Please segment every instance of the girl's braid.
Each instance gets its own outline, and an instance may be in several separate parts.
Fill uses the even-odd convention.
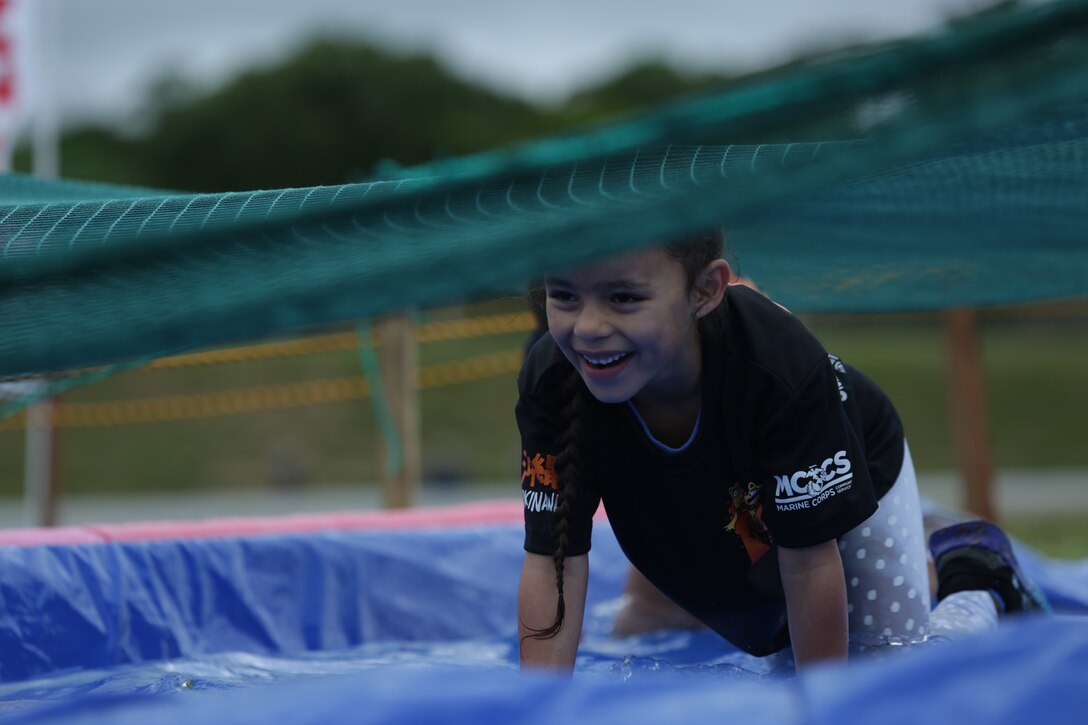
[[[555,620],[549,627],[537,630],[530,628],[528,638],[547,639],[556,636],[562,628],[565,620],[564,572],[566,552],[569,546],[568,528],[570,511],[577,496],[577,483],[580,479],[582,464],[581,450],[579,444],[584,431],[585,389],[578,371],[572,365],[561,389],[566,402],[562,414],[567,425],[559,440],[559,450],[555,462],[558,489],[557,494],[557,505],[551,522],[555,541],[553,556],[556,574],[557,596],[557,607]]]

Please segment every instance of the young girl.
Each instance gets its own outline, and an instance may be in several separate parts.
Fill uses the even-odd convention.
[[[548,333],[532,347],[520,376],[517,415],[523,446],[522,477],[527,551],[519,586],[519,625],[522,665],[572,668],[584,611],[592,516],[602,500],[619,544],[636,569],[681,608],[743,650],[761,656],[791,645],[798,665],[846,657],[848,640],[862,645],[922,639],[932,631],[925,546],[914,471],[896,410],[873,382],[826,351],[793,315],[754,290],[731,284],[720,233],[712,231],[657,248],[625,254],[545,281]],[[1012,592],[999,605],[1010,609],[1031,608],[1035,599],[1023,595],[1014,561],[977,555],[979,541],[967,541],[973,529],[949,538],[938,564],[953,581],[940,594],[966,589],[951,602],[987,624],[996,617],[995,599],[980,589]]]

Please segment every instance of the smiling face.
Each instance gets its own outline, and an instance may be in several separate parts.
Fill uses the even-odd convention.
[[[683,267],[663,249],[656,248],[625,254],[545,281],[549,329],[557,345],[580,374],[590,392],[601,402],[617,403],[632,399],[659,401],[687,397],[698,392],[701,361],[696,319],[710,312],[722,298],[716,290],[728,277],[728,268],[721,259],[710,265],[694,286],[689,286]]]

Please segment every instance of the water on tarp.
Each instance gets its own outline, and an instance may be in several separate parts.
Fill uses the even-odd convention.
[[[301,680],[355,674],[373,670],[425,671],[476,670],[482,673],[518,670],[518,650],[515,636],[433,642],[403,641],[372,642],[341,650],[307,652],[289,656],[234,652],[123,665],[107,669],[74,670],[0,686],[0,714],[29,711],[47,703],[91,697],[134,695],[168,695],[176,693],[270,687]],[[617,639],[608,635],[618,600],[599,603],[587,615],[575,670],[575,679],[625,683],[706,677],[744,681],[786,679],[794,676],[794,664],[790,650],[760,658],[741,652],[710,630],[668,631]],[[886,657],[944,641],[939,637],[925,642],[853,650],[871,657]]]

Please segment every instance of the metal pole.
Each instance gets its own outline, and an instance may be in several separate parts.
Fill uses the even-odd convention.
[[[56,94],[56,79],[58,75],[58,46],[56,41],[59,36],[60,14],[59,6],[56,0],[34,0],[34,7],[37,11],[35,47],[37,47],[35,89],[35,107],[33,111],[33,175],[45,178],[58,178],[60,171],[60,126]]]
[[[34,7],[37,11],[35,27],[37,55],[36,59],[35,107],[33,111],[33,174],[43,178],[56,178],[60,172],[59,123],[55,94],[55,80],[57,76],[57,39],[59,27],[59,7],[56,0],[35,0]],[[58,452],[54,418],[54,400],[46,399],[30,407],[27,412],[24,490],[26,524],[34,526],[51,526],[56,524],[59,505]]]
[[[55,480],[54,405],[52,399],[46,399],[27,409],[26,436],[24,507],[24,523],[29,526],[51,526],[56,524]]]

